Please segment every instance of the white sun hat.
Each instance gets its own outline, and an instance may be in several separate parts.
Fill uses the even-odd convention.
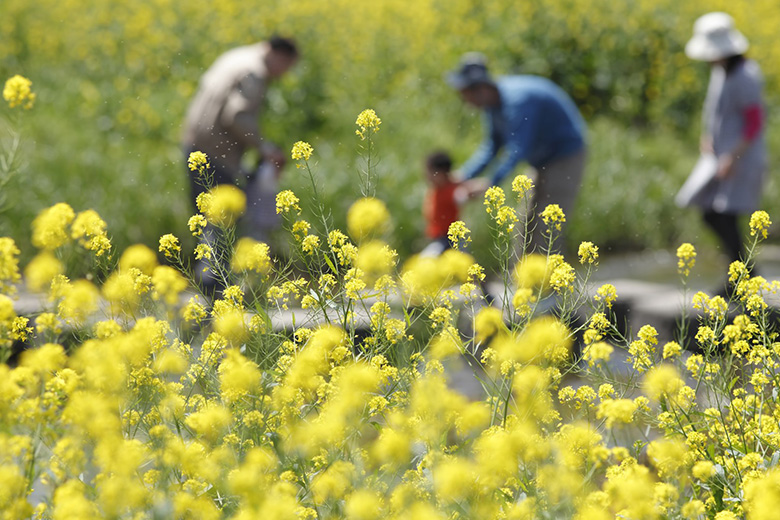
[[[686,43],[685,52],[688,57],[695,60],[711,62],[742,54],[748,49],[749,43],[743,34],[736,29],[733,18],[728,14],[721,12],[712,12],[699,17],[694,24],[694,36]]]

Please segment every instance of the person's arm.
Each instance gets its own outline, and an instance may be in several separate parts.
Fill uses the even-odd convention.
[[[255,75],[247,75],[234,84],[227,95],[220,116],[223,126],[229,130],[232,139],[248,148],[259,149],[262,143],[258,119],[260,107],[265,90],[264,80]]]
[[[285,156],[277,146],[262,137],[258,119],[260,108],[265,92],[265,81],[260,77],[253,75],[247,75],[237,83],[229,94],[222,112],[223,124],[229,129],[232,139],[247,149],[256,149],[264,159],[268,159],[279,167],[285,162]]]
[[[711,67],[710,76],[701,116],[701,130],[699,146],[701,155],[714,155],[714,150],[713,139],[711,131],[712,121],[712,113],[715,98],[719,95],[719,90],[716,89],[715,85],[720,84],[722,80],[718,80],[718,75],[723,73],[717,67]]]
[[[492,177],[491,182],[493,186],[500,184],[503,179],[516,167],[518,163],[524,160],[526,156],[526,147],[521,145],[518,143],[512,143],[512,145],[508,147],[507,154],[504,160],[496,169]]]
[[[719,159],[719,163],[717,177],[723,179],[730,177],[733,172],[733,167],[736,160],[745,153],[754,140],[758,137],[763,127],[763,122],[764,118],[763,109],[760,103],[756,103],[743,109],[742,114],[744,123],[742,137],[735,147],[728,153],[723,154]]]
[[[531,109],[518,109],[508,117],[508,140],[505,144],[506,154],[503,161],[497,166],[491,180],[492,185],[498,185],[521,161],[525,160],[528,154],[534,134],[538,112],[533,106]]]
[[[455,201],[458,206],[461,206],[470,200],[483,195],[489,186],[488,181],[482,178],[474,178],[460,182],[453,195]]]
[[[748,64],[745,64],[742,69],[737,72],[738,76],[733,79],[737,82],[734,89],[736,106],[739,110],[742,121],[742,134],[740,139],[734,147],[729,151],[721,154],[718,159],[718,166],[717,177],[721,179],[729,178],[734,172],[734,164],[748,149],[756,138],[760,135],[764,122],[761,72],[753,71],[752,73],[747,71]]]
[[[470,158],[461,166],[460,171],[463,179],[470,179],[479,175],[496,156],[501,145],[499,141],[499,137],[493,126],[491,118],[485,114],[484,121],[486,132],[485,137],[480,145]]]

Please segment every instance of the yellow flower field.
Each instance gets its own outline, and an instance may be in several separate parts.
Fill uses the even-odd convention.
[[[65,202],[44,210],[32,224],[38,255],[24,267],[13,239],[0,238],[0,402],[0,518],[381,519],[554,519],[770,519],[779,505],[777,374],[780,350],[767,300],[780,286],[750,273],[749,266],[772,221],[763,210],[752,215],[748,263],[734,262],[728,272],[735,289],[732,301],[698,292],[692,299],[700,312],[694,344],[684,338],[660,344],[657,330],[647,324],[630,336],[615,325],[615,286],[592,287],[590,276],[600,257],[596,244],[582,242],[576,269],[560,255],[525,254],[507,246],[527,232],[525,220],[506,225],[507,195],[497,186],[484,196],[505,283],[518,291],[492,307],[479,289],[485,270],[461,249],[434,258],[411,258],[399,266],[396,253],[381,239],[393,216],[379,199],[367,195],[350,209],[363,215],[347,237],[320,204],[316,222],[300,219],[301,206],[314,203],[285,190],[276,198],[298,269],[270,256],[267,244],[234,237],[234,225],[244,205],[218,202],[218,188],[205,195],[189,229],[197,237],[207,222],[222,229],[228,241],[213,252],[230,258],[202,257],[226,284],[212,299],[193,279],[178,236],[168,233],[159,238],[162,265],[150,248],[138,244],[119,252],[108,238],[109,225],[92,209],[77,213]],[[458,365],[476,367],[483,397],[466,397],[449,380]],[[290,153],[317,186],[316,150],[299,141]],[[538,214],[551,245],[565,215],[553,204]],[[682,286],[696,265],[696,249],[685,243],[677,250]],[[19,290],[40,294],[41,308],[31,314],[18,314],[14,302]],[[273,324],[292,306],[302,306],[308,318],[283,331]],[[522,203],[532,183],[522,175],[515,178],[513,195]],[[86,269],[71,280],[63,260],[76,257]],[[195,152],[190,166],[208,176],[208,158]],[[449,232],[465,242],[471,231],[458,221]],[[627,356],[623,369],[610,360],[618,349]],[[366,168],[364,188],[371,188],[376,170]],[[541,301],[555,301],[554,312],[542,312]]]
[[[511,2],[421,1],[237,2],[6,0],[0,6],[0,65],[10,146],[1,148],[0,225],[24,220],[24,235],[0,236],[0,519],[383,519],[770,520],[780,511],[780,348],[774,304],[780,285],[753,273],[753,264],[772,225],[770,213],[757,210],[749,220],[748,257],[727,269],[734,292],[726,297],[698,292],[691,297],[695,312],[684,316],[691,329],[665,339],[651,325],[633,324],[635,331],[620,330],[615,305],[621,298],[613,285],[591,282],[601,254],[597,241],[582,241],[574,259],[518,249],[531,224],[541,226],[551,246],[568,216],[556,205],[536,209],[530,224],[518,213],[533,186],[527,175],[516,175],[510,188],[492,187],[479,207],[486,233],[472,233],[464,220],[452,224],[448,234],[458,246],[436,258],[399,254],[396,243],[409,244],[408,215],[418,204],[382,168],[406,166],[406,141],[461,143],[474,135],[441,77],[465,50],[482,50],[499,72],[519,70],[550,76],[571,92],[586,115],[667,127],[689,128],[701,101],[704,74],[681,54],[694,18],[710,9],[729,9],[752,42],[751,54],[764,66],[770,98],[780,89],[780,51],[773,41],[780,14],[775,1],[563,0]],[[295,35],[306,57],[299,71],[269,95],[270,136],[286,144],[297,175],[275,198],[286,256],[274,255],[269,244],[236,235],[236,224],[248,203],[239,189],[208,190],[191,209],[166,177],[185,176],[185,167],[210,177],[209,157],[199,151],[182,158],[176,147],[179,123],[200,73],[222,50],[276,33]],[[508,291],[494,302],[482,291],[487,269],[466,251],[473,238]],[[681,289],[686,294],[698,251],[687,241],[676,250]],[[200,285],[190,257],[208,267],[220,282],[216,294]],[[480,395],[466,395],[452,374],[473,371]],[[343,208],[324,195],[346,184],[352,189]],[[34,194],[47,202],[27,220]],[[343,147],[358,151],[343,161]],[[203,240],[215,228],[220,240]]]

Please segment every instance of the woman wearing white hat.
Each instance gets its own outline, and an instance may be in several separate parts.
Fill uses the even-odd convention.
[[[739,260],[743,255],[743,244],[738,225],[738,216],[753,212],[758,208],[766,167],[766,153],[763,136],[764,105],[762,95],[762,74],[756,62],[745,58],[744,54],[748,48],[748,41],[734,26],[734,20],[727,13],[713,12],[700,17],[694,24],[694,34],[684,49],[688,57],[695,60],[708,62],[711,66],[711,75],[703,112],[703,127],[701,143],[702,159],[684,188],[678,196],[678,202],[684,205],[695,205],[703,210],[705,222],[715,231],[732,261]]]

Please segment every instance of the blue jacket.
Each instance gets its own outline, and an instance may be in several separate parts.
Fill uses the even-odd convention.
[[[585,145],[585,124],[573,101],[552,81],[538,76],[520,75],[499,78],[496,83],[500,98],[499,106],[486,108],[484,114],[486,136],[479,148],[461,169],[466,179],[472,178],[480,174],[502,149],[506,152],[503,161],[496,167],[491,181],[496,186],[520,161],[525,161],[538,169],[555,160],[567,157],[583,149]]]

